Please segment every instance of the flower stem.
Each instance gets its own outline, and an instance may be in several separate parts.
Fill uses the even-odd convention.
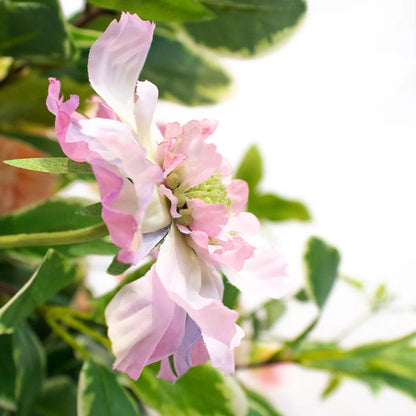
[[[105,223],[100,223],[92,226],[74,230],[55,232],[32,233],[28,234],[20,234],[0,236],[0,249],[5,249],[21,247],[42,246],[50,246],[72,244],[85,242],[97,239],[108,235],[108,231]]]

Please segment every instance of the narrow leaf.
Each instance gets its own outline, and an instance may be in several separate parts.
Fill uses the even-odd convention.
[[[313,298],[320,309],[323,307],[331,290],[337,276],[340,259],[340,255],[337,249],[326,243],[322,240],[313,236],[307,243],[307,248],[304,256],[304,260],[306,268],[306,278],[309,289]]]
[[[0,309],[0,334],[10,332],[21,324],[36,308],[44,303],[60,290],[72,282],[75,277],[75,267],[68,262],[63,256],[52,250],[49,250],[40,266],[31,278],[8,303]]]
[[[98,415],[103,416],[139,416],[140,414],[133,400],[122,386],[118,383],[116,375],[101,365],[91,360],[86,360],[83,365],[80,376],[78,390],[77,416],[94,416]]]
[[[235,177],[242,180],[246,181],[249,187],[250,193],[254,193],[262,177],[263,173],[262,161],[260,153],[256,145],[252,145],[247,151],[244,156],[236,172]]]
[[[3,163],[16,167],[29,170],[59,174],[65,174],[69,173],[78,174],[93,174],[91,167],[88,163],[82,162],[76,162],[66,158],[23,158],[21,159],[7,160]]]
[[[115,255],[111,263],[108,267],[107,269],[107,273],[111,275],[117,276],[122,274],[130,268],[132,266],[129,264],[123,263],[119,261]]]
[[[268,400],[258,393],[245,387],[244,386],[244,390],[248,399],[249,407],[249,412],[247,416],[283,416],[267,401]]]

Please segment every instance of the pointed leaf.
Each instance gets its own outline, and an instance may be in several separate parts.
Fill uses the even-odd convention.
[[[228,52],[237,53],[244,56],[255,54],[268,48],[287,38],[291,34],[305,12],[306,5],[304,0],[201,0],[214,12],[217,17],[211,21],[185,24],[185,29],[196,41],[221,52]]]
[[[140,414],[132,398],[122,386],[118,383],[116,375],[101,365],[91,360],[85,361],[81,371],[79,382],[78,391],[77,416],[93,416],[97,415],[104,416],[139,416]]]
[[[52,250],[49,250],[40,266],[31,278],[8,303],[0,309],[0,334],[10,332],[21,324],[36,308],[44,303],[60,290],[68,285],[74,280],[76,269],[63,256]]]
[[[106,270],[108,274],[112,275],[117,276],[122,274],[130,268],[132,266],[129,264],[123,263],[119,261],[118,262],[117,256],[115,256],[112,261],[111,263]]]
[[[340,255],[337,249],[318,238],[312,236],[307,243],[307,248],[304,256],[304,260],[306,268],[306,278],[309,289],[312,296],[319,308],[322,309],[332,288],[338,273],[338,267],[340,260]]]
[[[249,412],[247,416],[282,416],[263,396],[256,392],[245,387],[244,386],[244,390],[247,396],[249,405]]]
[[[76,162],[64,157],[60,158],[54,158],[26,158],[3,161],[7,164],[16,167],[29,170],[59,174],[73,173],[74,174],[93,174],[91,167],[88,163],[82,162]]]
[[[213,13],[199,2],[195,0],[88,0],[88,2],[97,6],[113,10],[122,11],[127,11],[131,13],[136,13],[142,18],[148,20],[164,21],[173,22],[171,21],[183,22],[208,19],[212,17]]]
[[[244,156],[235,174],[236,178],[246,181],[249,187],[250,194],[255,192],[256,188],[260,181],[263,175],[262,159],[259,151],[256,145],[252,145],[247,151]]]

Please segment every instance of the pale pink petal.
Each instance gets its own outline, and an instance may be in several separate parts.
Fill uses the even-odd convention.
[[[243,269],[238,273],[228,270],[224,268],[224,272],[230,282],[243,292],[257,297],[268,298],[280,298],[288,294],[293,288],[293,286],[288,278],[286,268],[287,266],[283,256],[274,250],[270,249],[261,250],[257,249],[253,258],[246,261]]]
[[[101,98],[95,95],[94,94],[89,101],[97,105],[95,116],[95,117],[102,118],[106,118],[120,121],[119,117],[116,114]]]
[[[192,221],[190,228],[194,231],[204,231],[208,236],[213,237],[217,236],[228,221],[228,210],[223,204],[209,204],[199,199],[187,199],[187,208],[192,209]]]
[[[178,377],[172,371],[170,363],[169,358],[164,358],[161,362],[160,368],[158,374],[157,373],[157,378],[161,378],[167,381],[172,381],[170,382],[175,383],[177,381]]]
[[[91,46],[88,63],[88,70],[90,82],[94,89],[118,115],[122,119],[129,123],[132,127],[135,126],[134,109],[134,97],[136,84],[148,52],[153,36],[154,24],[150,22],[141,20],[138,16],[123,12],[119,22],[114,20],[96,42]]]
[[[239,214],[233,215],[230,217],[228,222],[224,230],[226,232],[233,234],[238,233],[236,234],[249,235],[254,235],[258,233],[260,229],[260,225],[259,221],[256,216],[250,213],[246,212],[240,212]]]
[[[244,208],[247,203],[249,190],[246,182],[242,180],[236,179],[231,182],[227,187],[227,196],[231,199],[231,203],[230,212],[233,213],[239,213]]]
[[[165,187],[164,185],[160,185],[159,190],[160,193],[165,196],[169,199],[171,204],[170,211],[172,218],[178,218],[182,215],[178,213],[177,210],[178,199],[169,188]]]

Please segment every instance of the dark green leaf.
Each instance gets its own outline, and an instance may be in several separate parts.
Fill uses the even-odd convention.
[[[78,174],[93,174],[91,167],[88,163],[84,163],[76,162],[70,159],[62,157],[63,158],[54,158],[26,158],[3,161],[7,164],[15,167],[29,170],[59,174],[71,173]]]
[[[96,322],[101,323],[105,323],[105,319],[104,314],[105,309],[109,303],[118,291],[125,285],[145,275],[150,269],[153,263],[153,261],[144,265],[131,273],[125,278],[122,281],[116,288],[102,296],[91,300],[89,303],[93,306],[92,317]]]
[[[141,79],[147,79],[157,85],[160,92],[161,97],[167,99],[190,105],[210,104],[218,101],[228,92],[228,88],[230,84],[230,78],[218,64],[212,58],[208,59],[194,48],[192,49],[183,43],[165,36],[155,35],[145,65],[141,74]]]
[[[78,416],[139,416],[140,414],[133,400],[122,386],[118,383],[116,375],[101,365],[91,360],[86,360],[83,366],[80,376],[78,391]]]
[[[28,207],[0,217],[0,234],[5,235],[25,233],[32,233],[45,232],[62,231],[82,228],[90,226],[101,222],[101,218],[78,215],[76,213],[79,209],[85,205],[85,201],[78,199],[59,199],[55,199],[46,201],[39,204]]]
[[[244,388],[248,401],[249,407],[249,411],[247,416],[282,416],[265,398],[258,393],[251,390],[247,388]]]
[[[223,275],[224,290],[223,297],[223,304],[229,308],[232,309],[236,309],[238,305],[238,299],[241,292],[240,291],[237,287],[231,284],[227,279],[225,275]]]
[[[0,54],[4,56],[10,56],[28,61],[32,63],[43,64],[58,63],[73,58],[75,53],[74,47],[67,32],[63,16],[61,12],[58,0],[39,0],[35,1],[21,0],[1,0],[0,5]]]
[[[235,177],[242,180],[246,181],[249,187],[250,193],[254,193],[262,177],[263,173],[262,161],[260,153],[256,145],[252,145],[247,151],[242,160],[236,172]]]
[[[48,379],[44,382],[41,394],[34,406],[35,412],[34,416],[76,416],[76,410],[77,390],[75,384],[69,377],[63,376],[59,376]]]
[[[75,277],[76,269],[62,256],[53,250],[49,250],[40,266],[33,276],[9,302],[0,309],[0,333],[10,332],[22,323],[36,308],[44,303],[60,290],[71,283]]]
[[[214,14],[196,0],[88,0],[88,2],[97,6],[113,10],[127,11],[131,13],[137,13],[141,18],[149,20],[164,21],[170,22],[174,21],[181,22],[185,22],[197,20],[203,20],[211,18]]]
[[[118,260],[116,255],[107,269],[107,273],[111,275],[117,276],[120,275],[129,269],[132,266],[129,264],[123,263],[119,261]]]
[[[156,378],[158,365],[145,367],[139,380],[134,383],[134,391],[144,404],[154,409],[162,416],[210,416],[214,415],[231,416],[238,414],[245,414],[243,410],[237,409],[241,404],[237,394],[243,394],[234,383],[234,379],[224,377],[221,372],[207,365],[193,367],[174,384],[161,379]]]
[[[15,391],[15,377],[16,370],[13,358],[13,347],[12,342],[13,338],[13,334],[0,335],[0,369],[1,367],[0,376],[0,406],[9,410],[16,410]]]
[[[307,248],[304,256],[304,260],[306,267],[306,280],[312,296],[319,308],[323,307],[337,276],[340,259],[340,255],[336,248],[333,247],[316,237],[311,237],[307,243]]]
[[[198,42],[222,52],[231,52],[246,56],[255,54],[268,48],[287,38],[291,34],[305,12],[306,5],[304,0],[201,0],[206,5],[216,14],[217,18],[210,21],[186,24],[184,29]]]
[[[295,296],[295,299],[301,302],[307,302],[309,299],[308,295],[305,289],[302,289],[298,291]]]
[[[260,219],[264,219],[272,221],[283,221],[294,220],[307,221],[311,220],[308,210],[301,202],[293,200],[288,200],[271,193],[261,194],[254,193],[249,196],[249,210],[253,213]]]
[[[37,398],[41,390],[43,380],[46,370],[46,365],[45,352],[39,340],[32,330],[28,326],[24,325],[13,332],[13,358],[16,368],[15,393],[17,408],[16,416],[33,416],[32,407],[34,402]]]

